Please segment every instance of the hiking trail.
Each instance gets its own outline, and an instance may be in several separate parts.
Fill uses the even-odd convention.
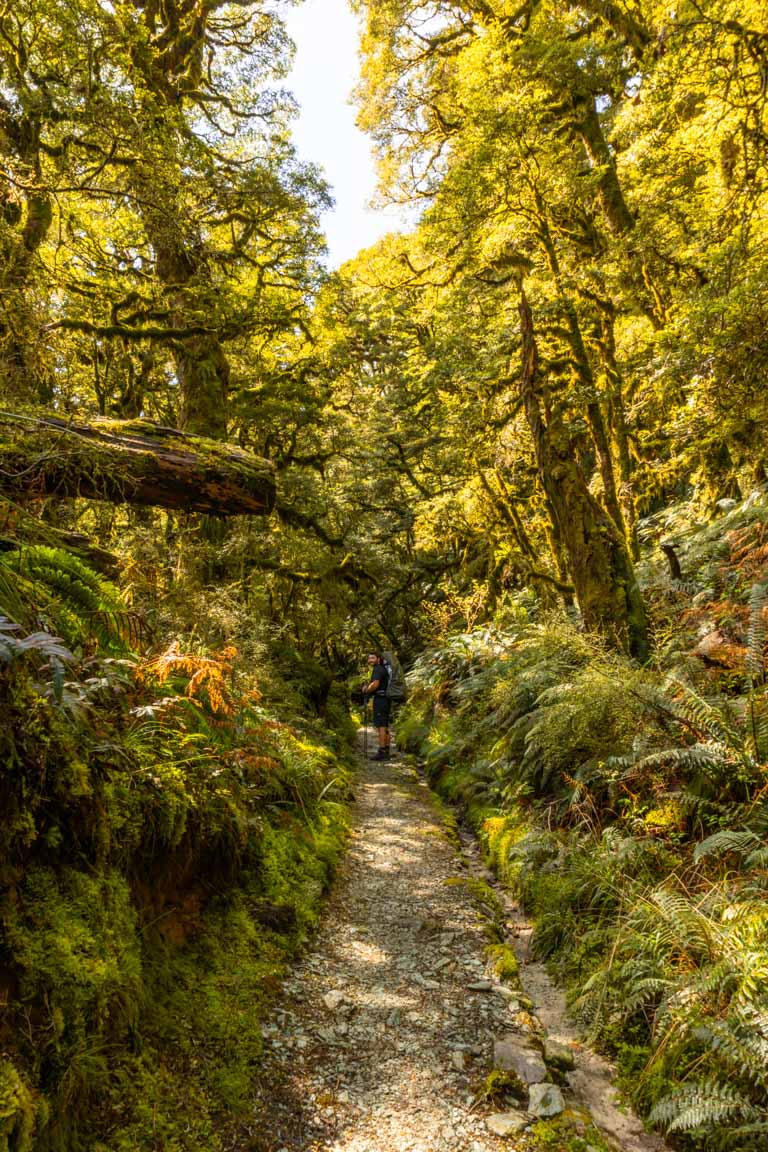
[[[266,1053],[257,1088],[254,1149],[264,1152],[516,1152],[533,1147],[525,1102],[485,1102],[477,1096],[506,1042],[514,1063],[547,1073],[535,1048],[539,1017],[552,1040],[572,1051],[576,1066],[563,1093],[574,1136],[589,1136],[589,1112],[609,1145],[624,1152],[656,1152],[666,1147],[659,1138],[645,1134],[639,1120],[615,1108],[608,1064],[580,1045],[566,1017],[562,993],[553,987],[542,967],[526,963],[528,928],[507,897],[509,937],[521,958],[522,991],[489,975],[484,927],[472,881],[494,882],[484,868],[475,839],[463,834],[460,848],[448,831],[435,798],[416,770],[396,760],[363,764],[356,782],[351,843],[331,893],[316,942],[294,969],[264,1030]],[[521,1008],[526,992],[534,1002],[533,1016]]]

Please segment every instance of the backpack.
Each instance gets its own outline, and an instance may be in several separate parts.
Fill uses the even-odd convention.
[[[394,702],[403,703],[407,698],[407,689],[404,672],[397,657],[389,650],[382,653],[383,661],[388,673],[388,683],[385,691],[387,698]]]

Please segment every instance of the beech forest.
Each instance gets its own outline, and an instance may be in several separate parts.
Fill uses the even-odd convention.
[[[0,0],[0,1152],[636,1152],[762,1152],[768,1139],[768,8],[752,0],[351,0],[360,35],[354,114],[376,157],[379,203],[397,206],[410,222],[331,268],[321,219],[335,202],[328,176],[296,149],[285,0]],[[538,1021],[526,966],[561,996],[580,1051],[608,1062],[614,1098],[642,1135],[622,1138],[583,1102]],[[408,699],[394,710],[391,763],[370,769],[369,656],[394,651],[405,671]],[[387,814],[411,829],[384,871],[414,861],[437,902],[396,923],[421,881],[357,876]],[[436,1062],[424,1109],[455,1092],[439,1133],[399,1088],[374,1100],[366,1069],[381,1066],[387,1044],[417,1079]],[[380,1021],[360,992],[400,949],[412,1001],[388,999]],[[479,915],[485,925],[476,973],[459,920]],[[445,976],[461,995],[425,1040]],[[343,942],[351,974],[312,990]],[[542,1065],[538,1081],[521,1069],[519,1044]],[[349,920],[360,890],[371,921]],[[564,1102],[536,1106],[542,1084]]]

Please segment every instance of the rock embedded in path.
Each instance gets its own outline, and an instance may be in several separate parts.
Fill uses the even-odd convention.
[[[514,1072],[524,1084],[535,1085],[545,1081],[547,1077],[547,1068],[542,1058],[536,1050],[527,1045],[512,1034],[508,1034],[500,1039],[494,1040],[493,1060],[494,1068],[504,1071]]]
[[[486,1125],[490,1132],[498,1136],[506,1136],[514,1134],[525,1128],[529,1124],[528,1115],[519,1111],[512,1110],[504,1112],[492,1114],[486,1118]]]
[[[413,978],[414,982],[418,984],[426,990],[431,991],[439,991],[442,985],[437,981],[422,977],[417,973]]]
[[[519,993],[515,990],[503,984],[493,985],[492,991],[509,1002],[510,1009],[514,1003],[518,1007],[520,1006]]]
[[[548,1118],[559,1114],[564,1111],[565,1105],[561,1090],[556,1085],[541,1083],[536,1083],[531,1085],[529,1097],[528,1111],[532,1115],[540,1119]]]
[[[322,998],[325,1005],[330,1011],[337,1011],[346,1000],[346,996],[344,992],[340,990],[332,990],[325,994]]]
[[[566,1072],[574,1070],[575,1062],[574,1054],[571,1048],[565,1044],[549,1038],[546,1038],[544,1046],[544,1059],[546,1064],[560,1071]]]

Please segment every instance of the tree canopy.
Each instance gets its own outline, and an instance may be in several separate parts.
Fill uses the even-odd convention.
[[[7,403],[32,411],[40,405],[63,416],[143,418],[238,444],[274,461],[280,477],[274,532],[245,548],[256,571],[294,605],[297,575],[312,603],[337,603],[333,635],[346,633],[351,616],[415,649],[429,632],[431,608],[453,597],[477,598],[487,612],[510,589],[528,588],[545,603],[575,604],[586,625],[643,659],[649,651],[648,619],[635,576],[640,518],[691,484],[710,505],[763,478],[765,280],[766,42],[760,5],[721,0],[678,7],[549,1],[512,8],[494,4],[378,3],[358,6],[364,26],[359,116],[378,148],[383,196],[418,206],[420,219],[412,233],[388,237],[332,275],[324,272],[317,212],[330,201],[321,176],[294,155],[289,136],[291,100],[280,88],[291,54],[279,14],[258,4],[34,5],[2,16],[4,96],[3,321],[0,368]]]

